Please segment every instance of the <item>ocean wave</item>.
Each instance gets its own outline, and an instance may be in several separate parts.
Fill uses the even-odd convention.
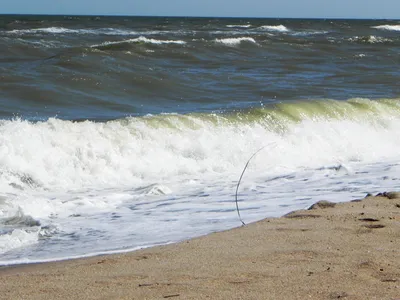
[[[381,25],[377,26],[370,27],[373,28],[382,30],[393,31],[400,31],[400,25]]]
[[[88,32],[88,30],[84,30],[70,29],[62,27],[49,27],[47,28],[39,28],[29,29],[13,30],[8,32],[8,33],[13,34],[26,34],[45,33],[58,34],[71,33],[75,33]]]
[[[236,25],[232,24],[234,25],[226,25],[226,27],[231,28],[250,28],[251,26],[250,24],[242,25],[240,24]]]
[[[113,47],[113,46],[120,45],[136,43],[141,43],[158,45],[169,44],[183,45],[187,43],[186,42],[181,40],[160,40],[148,38],[142,36],[137,38],[119,41],[107,41],[100,44],[98,44],[90,46],[91,48],[102,49],[109,49]]]
[[[250,30],[239,30],[241,31],[235,30],[224,31],[222,30],[210,31],[210,34],[213,35],[231,36],[232,35],[236,36],[239,35],[249,34],[250,35],[255,33],[251,30],[253,29],[248,29]]]
[[[23,229],[14,229],[12,232],[0,235],[0,254],[2,254],[12,250],[34,244],[38,242],[39,238],[39,230],[28,231]]]
[[[193,31],[181,30],[175,30],[171,31],[167,30],[144,30],[136,31],[129,29],[112,28],[108,27],[104,28],[95,28],[91,29],[86,28],[74,29],[62,27],[47,27],[43,28],[21,29],[15,29],[10,31],[6,31],[6,34],[11,35],[41,34],[46,34],[61,35],[65,34],[84,35],[94,35],[117,36],[123,36],[156,35],[161,35],[170,34],[179,36],[193,33]]]
[[[230,46],[236,46],[244,42],[256,44],[258,43],[253,38],[249,37],[241,37],[239,38],[229,38],[215,39],[215,42]]]
[[[288,32],[290,31],[286,26],[282,25],[263,25],[265,26],[260,26],[259,29],[270,31],[279,32]]]
[[[181,40],[160,40],[148,38],[141,36],[141,37],[134,39],[131,40],[131,42],[142,43],[147,43],[160,45],[163,44],[175,44],[182,45],[186,44],[186,42]]]
[[[50,41],[42,39],[38,40],[23,39],[19,37],[17,38],[13,38],[13,42],[15,42],[17,41],[22,44],[26,44],[35,48],[50,48],[48,49],[55,48],[67,48],[70,46],[61,42],[62,41],[52,40]]]
[[[291,35],[294,36],[307,36],[320,35],[324,35],[329,33],[329,31],[324,31],[312,30],[308,30],[310,31],[293,32],[291,32]]]
[[[76,122],[53,119],[37,122],[30,122],[18,119],[0,121],[0,222],[9,222],[0,229],[0,254],[5,252],[0,264],[31,259],[42,260],[141,246],[160,242],[183,240],[181,227],[192,223],[190,235],[207,233],[198,231],[210,224],[208,216],[222,210],[217,216],[225,223],[234,210],[231,199],[240,170],[252,154],[263,146],[271,145],[251,161],[243,189],[257,189],[244,196],[243,206],[256,207],[257,217],[261,219],[268,210],[280,214],[282,203],[289,204],[288,211],[305,205],[299,198],[320,197],[321,189],[337,197],[338,189],[351,189],[361,193],[386,183],[395,184],[390,180],[372,181],[380,177],[382,170],[396,178],[396,169],[387,172],[388,163],[399,161],[398,145],[400,141],[400,99],[373,101],[366,99],[352,99],[348,101],[328,100],[278,103],[256,108],[219,114],[209,113],[167,114],[132,117],[106,122]],[[353,169],[362,170],[360,166],[376,168],[375,173],[346,176]],[[41,246],[32,249],[17,249],[36,243]],[[263,200],[267,193],[271,198],[267,205]],[[20,209],[30,218],[16,212]],[[151,233],[151,240],[142,232]],[[293,200],[293,189],[298,197]]]
[[[129,118],[103,123],[66,121],[55,119],[34,123],[20,120],[0,121],[0,156],[1,160],[0,187],[3,191],[11,190],[14,182],[23,176],[39,184],[31,185],[30,189],[65,189],[90,186],[109,186],[138,183],[143,184],[144,179],[150,183],[161,182],[172,177],[199,176],[203,174],[229,172],[236,169],[238,163],[245,161],[248,153],[262,145],[264,141],[275,142],[282,149],[286,149],[286,157],[276,152],[276,163],[297,166],[307,165],[313,167],[323,165],[333,157],[341,157],[344,162],[357,155],[361,160],[398,155],[395,145],[400,142],[400,106],[398,100],[373,101],[366,99],[356,99],[348,101],[318,101],[295,103],[284,103],[246,111],[219,115],[213,114],[194,114],[184,115],[174,114]],[[310,158],[307,150],[312,148],[320,150]],[[371,147],[370,140],[379,140],[379,147]],[[232,150],[232,141],[238,146]],[[346,150],[346,144],[353,146]]]
[[[138,35],[141,33],[136,31],[110,28],[86,29],[73,29],[61,27],[50,27],[46,28],[42,28],[24,29],[8,31],[8,34],[18,35],[29,34],[45,33],[52,34],[67,34],[96,35],[125,36],[134,35]],[[155,34],[160,32],[155,32],[154,31],[149,34]]]
[[[82,33],[84,34],[103,35],[118,36],[122,36],[139,35],[140,33],[135,31],[129,30],[118,29],[112,28],[102,28],[98,29],[88,30],[83,30]]]
[[[361,58],[365,57],[368,55],[362,53],[354,55],[354,57]]]
[[[352,42],[361,43],[374,44],[383,43],[387,43],[394,42],[390,39],[381,37],[374,36],[372,35],[370,36],[356,36],[348,39],[348,41]]]
[[[22,211],[20,209],[17,214],[11,217],[7,218],[0,223],[3,223],[5,225],[22,226],[29,227],[40,226],[40,222],[32,217],[28,215],[24,215]]]
[[[172,192],[167,186],[158,184],[151,184],[151,185],[143,187],[141,187],[135,190],[138,194],[143,195],[167,195],[172,193]]]

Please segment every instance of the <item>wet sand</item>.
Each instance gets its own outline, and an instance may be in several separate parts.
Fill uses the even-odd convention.
[[[383,299],[400,300],[400,193],[385,193],[377,197],[370,197],[357,201],[336,204],[320,202],[309,209],[294,212],[280,218],[270,218],[232,230],[216,233],[175,244],[151,248],[124,254],[100,256],[59,262],[7,267],[0,269],[0,299],[347,299]]]

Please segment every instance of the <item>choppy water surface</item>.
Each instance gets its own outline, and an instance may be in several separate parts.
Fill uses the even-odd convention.
[[[362,197],[367,193],[399,189],[400,95],[400,20],[307,20],[103,17],[0,16],[0,264],[42,261],[121,251],[176,241],[240,225],[235,209],[234,194],[238,178],[246,162],[255,151],[267,145],[251,162],[240,188],[240,206],[243,219],[248,222],[306,207],[318,200],[342,201]]]

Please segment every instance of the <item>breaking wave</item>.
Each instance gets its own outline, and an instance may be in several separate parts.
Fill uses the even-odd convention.
[[[181,40],[160,40],[148,38],[142,36],[137,38],[119,41],[109,41],[99,44],[90,46],[92,47],[90,48],[94,48],[102,50],[103,49],[111,49],[115,46],[119,46],[128,44],[137,43],[149,44],[158,45],[169,44],[182,45],[186,44],[186,42]]]
[[[244,42],[256,44],[257,43],[254,38],[248,37],[240,37],[238,38],[230,38],[216,39],[215,42],[230,46],[236,46]]]
[[[231,28],[249,28],[252,26],[249,24],[243,25],[239,24],[237,25],[226,25],[226,27]]]
[[[346,102],[329,100],[275,105],[233,113],[219,115],[211,114],[190,114],[186,115],[174,114],[127,118],[103,123],[66,121],[55,119],[34,123],[22,120],[0,121],[0,168],[1,189],[10,191],[15,188],[32,189],[65,188],[127,184],[142,182],[144,178],[151,183],[161,181],[172,176],[197,176],[211,172],[222,173],[236,168],[237,164],[245,159],[250,151],[262,145],[267,141],[277,143],[281,153],[287,151],[284,158],[276,152],[276,164],[282,159],[286,165],[290,160],[295,166],[303,163],[321,165],[333,157],[341,157],[345,161],[355,156],[362,160],[389,155],[397,155],[397,147],[389,147],[400,141],[398,127],[400,123],[400,107],[398,99],[375,101],[364,99],[354,99]],[[377,139],[386,147],[371,147],[369,141]],[[311,148],[316,150],[308,163]],[[307,157],[300,161],[299,156]],[[232,148],[233,143],[238,146]]]
[[[348,41],[352,42],[361,43],[373,44],[382,43],[388,43],[392,42],[392,40],[387,38],[379,37],[371,35],[372,36],[356,36],[348,39]]]
[[[282,32],[288,32],[290,31],[286,26],[282,25],[265,25],[258,28],[261,29],[269,31]]]
[[[383,30],[392,31],[400,31],[400,25],[380,25],[378,26],[373,26],[372,28]]]
[[[117,35],[115,36],[122,35],[135,35],[140,33],[130,30],[124,30],[112,28],[85,29],[73,29],[61,27],[48,27],[46,28],[20,29],[17,29],[9,31],[8,30],[8,34],[16,35],[33,34],[39,34],[43,33],[48,34],[70,34],[93,35],[111,35],[109,36]]]

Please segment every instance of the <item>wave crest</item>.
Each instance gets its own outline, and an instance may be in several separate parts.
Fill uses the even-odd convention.
[[[249,28],[252,26],[249,24],[244,25],[240,24],[236,24],[238,25],[232,24],[234,25],[226,25],[226,27],[231,28]]]
[[[371,27],[373,28],[381,30],[394,31],[400,31],[400,25],[390,25],[386,24],[388,25],[383,25],[375,26]]]
[[[176,176],[199,176],[203,174],[231,172],[253,149],[257,149],[266,141],[276,142],[278,146],[293,154],[293,164],[298,165],[298,153],[291,152],[294,145],[321,149],[320,156],[312,158],[309,163],[319,165],[326,157],[324,146],[340,151],[329,155],[354,155],[350,151],[340,152],[342,143],[357,144],[364,150],[362,156],[391,156],[393,151],[397,153],[393,143],[399,143],[400,106],[398,99],[377,101],[362,99],[355,99],[347,101],[319,101],[277,104],[238,112],[222,114],[191,114],[187,115],[173,114],[128,118],[104,123],[63,121],[56,119],[34,123],[18,120],[0,122],[0,189],[9,191],[16,178],[10,174],[25,174],[41,184],[31,189],[64,189],[88,186],[110,186],[148,182],[152,183]],[[367,150],[371,141],[380,138],[381,154],[377,149]],[[232,141],[239,146],[232,152]],[[305,137],[318,137],[309,140]],[[307,159],[307,150],[303,154]],[[330,144],[326,145],[327,138]]]
[[[244,42],[250,43],[257,44],[257,43],[254,38],[248,37],[241,37],[237,38],[228,38],[216,39],[215,42],[230,46],[236,46]]]
[[[384,43],[388,43],[392,42],[392,40],[387,38],[379,37],[371,35],[372,36],[356,36],[348,39],[348,41],[352,42],[361,43],[373,44]]]
[[[136,43],[150,44],[157,45],[169,44],[182,45],[186,44],[186,42],[181,40],[160,40],[148,38],[142,36],[137,38],[119,41],[107,41],[103,43],[99,44],[93,45],[90,47],[102,50],[115,48],[113,47],[118,46],[119,46],[131,44]]]
[[[267,31],[284,32],[288,32],[290,31],[286,26],[282,25],[263,25],[265,26],[260,26],[259,29],[267,30]]]
[[[27,29],[13,30],[8,32],[8,33],[13,34],[26,34],[45,33],[57,34],[68,33],[79,33],[81,30],[70,29],[62,27],[49,27],[47,28],[39,28]]]
[[[0,255],[14,249],[23,247],[37,243],[39,239],[39,230],[32,231],[21,229],[14,229],[12,232],[5,234],[0,235]]]

